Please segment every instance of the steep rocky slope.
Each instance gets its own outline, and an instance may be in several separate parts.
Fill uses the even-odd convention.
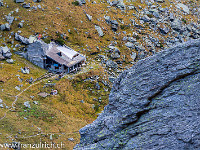
[[[159,53],[154,56],[139,61],[138,63],[128,70],[123,72],[115,82],[109,98],[109,103],[104,110],[92,124],[86,126],[80,130],[81,138],[81,142],[73,149],[155,149],[191,149],[196,150],[200,148],[200,130],[199,132],[200,122],[199,118],[200,110],[200,40],[193,40],[195,41],[190,41]]]

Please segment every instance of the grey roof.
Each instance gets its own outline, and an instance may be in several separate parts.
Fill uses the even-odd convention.
[[[85,57],[77,52],[76,52],[70,48],[68,47],[62,47],[65,48],[65,52],[61,51],[59,47],[55,45],[51,47],[50,48],[46,53],[46,56],[52,59],[58,63],[64,65],[68,67],[71,67],[76,64],[82,61],[85,61]],[[57,53],[61,53],[61,57],[59,54]]]

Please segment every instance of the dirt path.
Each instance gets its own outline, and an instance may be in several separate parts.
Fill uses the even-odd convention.
[[[19,96],[22,95],[22,94],[33,86],[34,86],[44,81],[54,78],[58,77],[58,75],[54,75],[48,78],[46,78],[39,80],[37,80],[30,85],[15,96],[14,95],[15,99],[12,104],[10,109],[9,109],[5,112],[3,117],[1,119],[0,117],[0,121],[4,119],[9,111],[13,111],[11,110],[15,109],[15,108],[14,104],[15,105],[17,101]],[[88,72],[90,69],[88,67],[88,66],[84,68],[80,71],[75,74],[66,74],[62,77],[66,78],[69,78],[77,76],[79,74]],[[18,137],[20,140],[20,138],[24,139],[26,138],[30,138],[42,135],[43,133],[39,134],[38,134],[27,136]],[[69,133],[66,134],[65,132],[65,136],[68,135],[76,134],[80,132],[78,131]],[[58,111],[66,118],[67,118],[63,112],[59,110]],[[55,134],[53,133],[47,133],[50,134]]]
[[[15,96],[15,99],[12,104],[10,109],[9,109],[5,112],[3,117],[1,119],[0,117],[0,121],[4,119],[9,111],[11,111],[16,108],[13,106],[15,105],[18,99],[18,97],[26,91],[33,86],[38,84],[46,80],[48,80],[58,76],[59,75],[53,75],[55,76],[51,76],[51,77],[40,80],[30,85],[26,88],[20,92],[20,93]]]
[[[12,104],[10,109],[9,109],[5,112],[3,117],[1,119],[0,117],[0,121],[4,119],[9,111],[11,111],[16,108],[13,106],[15,105],[18,99],[18,97],[26,91],[33,86],[38,84],[42,82],[53,78],[58,77],[58,75],[54,75],[48,78],[46,78],[39,80],[37,80],[33,83],[23,90],[18,94],[15,96],[15,99]],[[75,74],[66,74],[62,77],[68,78],[73,77],[79,74],[88,72],[90,69],[88,69],[94,65],[95,64],[89,64],[91,65],[86,65],[88,66],[81,68],[83,69]],[[66,116],[60,111],[63,116],[66,117]],[[40,78],[44,76],[43,74],[41,77],[38,78]]]
[[[20,93],[15,96],[14,95],[15,99],[12,104],[10,109],[9,109],[5,112],[3,117],[1,119],[0,117],[0,121],[4,119],[9,111],[11,111],[16,108],[13,106],[15,105],[18,99],[18,97],[26,91],[33,86],[38,84],[42,82],[53,78],[58,77],[58,75],[54,75],[48,78],[46,78],[39,80],[38,80],[30,85],[26,88],[20,92]],[[68,74],[64,75],[65,78],[69,78],[73,76],[73,77],[77,75],[82,73],[86,73],[88,70],[87,66],[86,68],[84,68],[80,71],[75,74]],[[62,114],[66,117],[61,111],[60,110],[61,114]],[[44,76],[43,74],[41,77]]]

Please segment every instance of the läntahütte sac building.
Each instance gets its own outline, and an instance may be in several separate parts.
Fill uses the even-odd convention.
[[[23,55],[25,58],[34,64],[44,69],[46,69],[52,72],[57,73],[69,73],[75,71],[76,71],[85,63],[86,59],[83,55],[77,52],[70,48],[71,47],[57,45],[54,43],[47,44],[40,40],[37,40],[37,41],[27,46],[26,51]]]

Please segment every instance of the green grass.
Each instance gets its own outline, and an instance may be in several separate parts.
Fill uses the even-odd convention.
[[[17,106],[22,108],[19,110],[18,111],[20,117],[33,118],[37,120],[37,119],[39,120],[43,120],[45,122],[51,122],[55,120],[56,118],[55,114],[52,113],[46,110],[42,109],[37,105],[31,105],[31,108],[27,108],[24,106],[22,105],[24,104],[17,104],[20,106]]]

